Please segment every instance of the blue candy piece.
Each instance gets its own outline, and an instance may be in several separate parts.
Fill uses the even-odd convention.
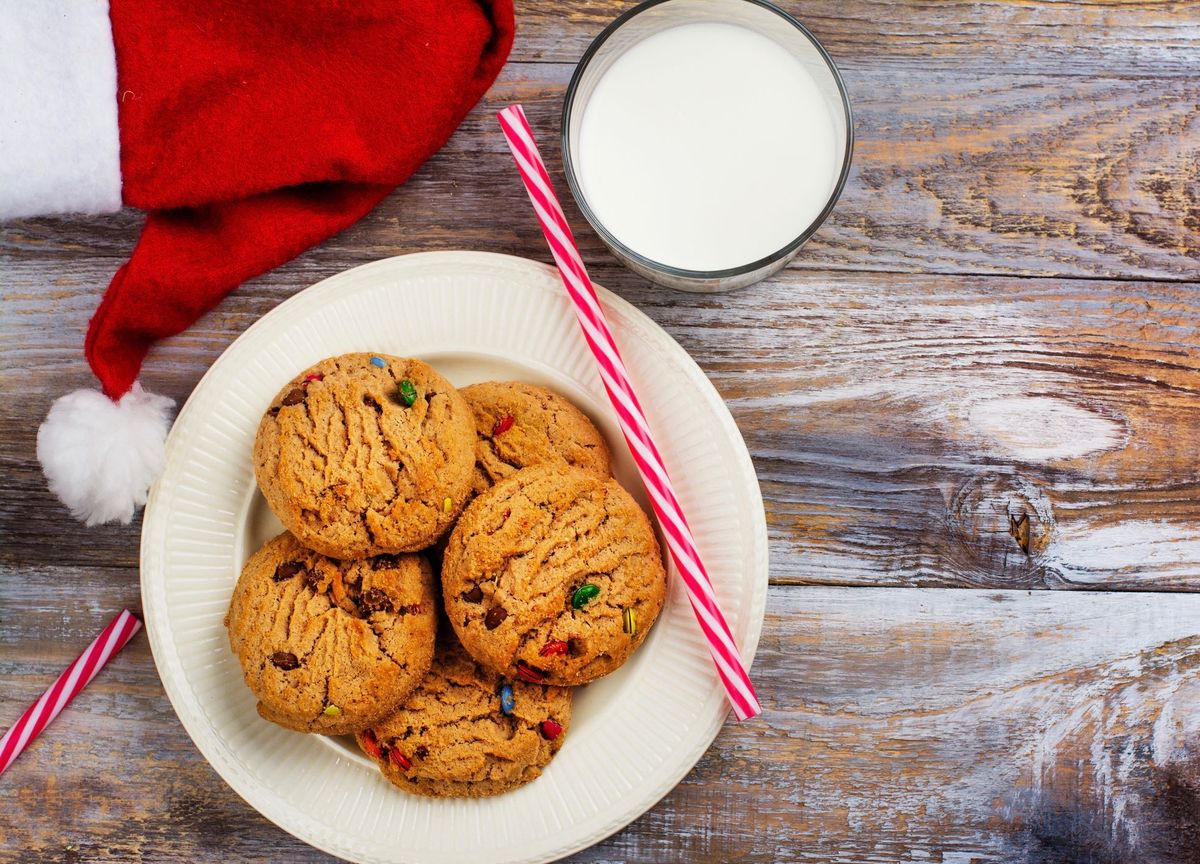
[[[376,356],[372,356],[369,361],[375,366],[379,368],[386,368],[386,362],[383,358]]]
[[[500,693],[500,700],[502,712],[506,715],[511,714],[515,706],[515,698],[511,685],[506,684],[502,686]]]

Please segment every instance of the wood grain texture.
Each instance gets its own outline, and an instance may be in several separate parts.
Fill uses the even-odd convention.
[[[652,288],[618,267],[594,267],[595,279],[617,290],[666,328],[703,367],[728,402],[755,459],[772,529],[772,578],[778,583],[1169,590],[1200,589],[1200,303],[1193,287],[1169,283],[789,272],[770,283],[731,294],[697,297]],[[9,266],[1,317],[0,387],[20,397],[0,401],[0,425],[8,445],[0,456],[11,492],[0,500],[1,562],[11,564],[97,564],[137,566],[137,528],[80,531],[81,542],[60,543],[57,520],[29,520],[28,512],[61,513],[45,488],[33,454],[36,423],[55,396],[90,381],[74,346],[92,308],[94,260],[57,265],[53,303],[43,302],[44,261],[24,260]],[[233,337],[296,288],[337,272],[340,264],[313,254],[252,282],[187,333],[156,348],[143,373],[147,387],[181,401]]]
[[[1191,77],[1200,40],[1200,18],[1191,4],[1169,0],[928,0],[900,3],[883,0],[780,0],[778,4],[811,29],[840,64],[848,68],[887,66],[935,70],[972,71],[982,67],[999,72],[1081,77],[1117,70],[1126,75]],[[513,55],[514,59],[576,62],[591,40],[617,15],[636,4],[625,0],[587,0],[566,4],[553,0],[518,0],[519,32]]]
[[[1200,638],[1195,633],[1200,597],[1155,594],[1049,593],[780,587],[770,592],[766,628],[754,670],[766,711],[761,722],[726,725],[715,745],[677,789],[631,827],[571,861],[741,862],[870,861],[1182,862],[1194,860],[1195,808],[1200,802],[1200,760],[1195,737],[1200,721]],[[21,862],[331,860],[270,826],[226,788],[189,742],[159,686],[144,636],[139,636],[4,777],[10,793],[0,823],[0,849],[24,849]],[[0,600],[8,613],[0,624],[0,717],[14,717],[76,652],[108,610],[138,602],[132,573],[48,568],[35,573],[0,572]]]
[[[790,266],[794,270],[852,269],[857,270],[1196,280],[1195,259],[1200,250],[1200,78],[1047,77],[997,74],[989,65],[973,71],[873,68],[847,70],[846,79],[855,111],[857,143],[851,175],[834,213]],[[524,213],[529,207],[496,124],[495,111],[514,100],[524,104],[559,189],[565,191],[558,140],[562,99],[573,65],[512,63],[444,150],[366,218],[310,255],[342,266],[417,249],[468,248],[524,254],[542,247],[536,221],[496,217]],[[127,256],[140,217],[129,212],[116,217],[25,220],[0,227],[0,254],[49,260]],[[570,200],[566,208],[588,263],[612,260]],[[102,289],[118,262],[98,264],[93,288]]]
[[[788,270],[767,284],[734,294],[698,297],[653,288],[617,266],[568,200],[565,204],[595,278],[644,309],[695,357],[728,401],[754,457],[767,505],[774,582],[755,677],[768,710],[761,722],[729,726],[681,786],[626,831],[573,859],[579,862],[1003,862],[1007,864],[1200,863],[1200,542],[1200,124],[1200,15],[1193,4],[1147,0],[810,0],[786,2],[838,59],[854,104],[858,144],[851,178],[834,214]],[[133,247],[141,217],[128,211],[111,217],[25,220],[0,226],[0,728],[8,725],[121,605],[137,607],[138,525],[79,528],[47,492],[34,457],[35,429],[53,397],[92,382],[80,352],[85,325],[112,273]],[[332,861],[271,826],[225,786],[190,743],[162,693],[144,637],[138,637],[0,783],[0,862]],[[154,349],[143,373],[148,388],[182,401],[231,339],[288,295],[352,265],[417,250],[471,248],[549,260],[493,118],[507,102],[524,102],[560,189],[558,118],[563,90],[584,47],[628,3],[602,0],[518,2],[520,34],[504,75],[443,151],[358,225],[234,294],[192,329]]]

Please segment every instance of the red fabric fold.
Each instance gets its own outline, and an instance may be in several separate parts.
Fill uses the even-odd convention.
[[[130,261],[117,272],[89,328],[85,353],[106,394],[117,399],[131,388],[151,343],[186,329],[239,284],[289,260],[356,221],[439,149],[498,74],[513,42],[512,0],[360,0],[354,4],[318,0],[198,3],[181,0],[112,0],[110,11],[117,54],[123,196],[126,204],[151,211]]]
[[[371,210],[393,187],[334,183],[294,187],[241,200],[201,207],[150,211],[131,259],[118,270],[90,324],[84,348],[88,359],[109,398],[119,399],[136,381],[144,357],[155,341],[184,331],[241,283],[287,261],[349,225]]]

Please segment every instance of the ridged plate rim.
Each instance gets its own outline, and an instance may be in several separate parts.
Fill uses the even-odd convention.
[[[674,573],[667,607],[640,654],[680,653],[686,640],[695,677],[671,684],[684,689],[671,700],[667,689],[646,693],[637,680],[666,673],[643,664],[623,680],[616,703],[678,713],[673,727],[657,716],[645,718],[646,733],[678,738],[660,761],[653,742],[627,740],[632,718],[605,713],[606,721],[624,725],[627,747],[596,768],[602,776],[550,780],[573,742],[571,738],[541,779],[510,795],[453,805],[405,795],[378,780],[344,774],[366,770],[349,758],[327,757],[307,747],[307,758],[326,764],[321,786],[357,783],[356,805],[363,794],[429,830],[407,842],[385,844],[357,832],[323,824],[321,815],[297,805],[298,787],[275,788],[264,781],[255,765],[260,756],[241,739],[230,746],[194,692],[203,670],[229,662],[227,645],[179,646],[170,615],[168,561],[174,547],[186,570],[190,560],[230,561],[239,554],[236,532],[200,531],[198,539],[179,535],[190,505],[208,507],[231,524],[245,518],[245,496],[234,489],[189,488],[213,454],[195,448],[205,433],[212,439],[245,440],[247,416],[230,418],[229,401],[249,387],[273,391],[310,359],[302,347],[289,348],[283,337],[326,316],[346,315],[345,307],[357,298],[377,301],[386,324],[404,333],[403,306],[386,292],[395,292],[432,313],[444,307],[446,333],[413,335],[414,353],[446,357],[476,350],[455,337],[455,329],[482,312],[461,299],[503,289],[511,305],[525,302],[559,324],[551,347],[574,359],[572,381],[599,402],[605,397],[597,375],[579,359],[582,339],[570,318],[570,303],[553,267],[516,257],[480,252],[429,252],[389,258],[344,271],[299,292],[263,316],[228,347],[196,386],[168,436],[166,468],[150,494],[143,522],[141,560],[143,610],[153,655],[167,695],[188,734],[219,775],[258,812],[301,840],[336,856],[366,864],[404,864],[465,859],[521,864],[552,861],[588,847],[631,823],[675,787],[709,747],[729,712],[715,675],[695,662],[700,637]],[[642,397],[688,514],[700,509],[672,452],[676,438],[720,446],[720,464],[710,467],[728,481],[729,495],[703,504],[709,517],[738,526],[742,551],[737,563],[716,554],[707,562],[746,664],[754,658],[764,619],[768,576],[768,540],[762,500],[750,456],[726,405],[699,367],[667,333],[627,301],[596,286],[616,338],[638,387],[666,386],[685,395],[692,417],[657,417],[655,402]],[[630,785],[637,794],[579,811],[577,820],[551,827],[537,808],[562,814],[566,795],[595,794],[605,783]],[[432,848],[419,840],[436,834],[434,822],[456,823],[460,816],[474,821],[479,842],[469,849]],[[343,350],[387,350],[362,346],[356,329],[382,326],[372,308],[334,321]],[[541,816],[541,834],[495,844],[485,827],[508,839],[514,806],[518,815]],[[265,384],[245,381],[249,364],[263,364],[266,349],[292,353],[291,359],[271,360],[282,379]],[[512,359],[537,368],[543,359],[522,356],[522,332],[495,333]],[[194,565],[224,574],[231,586],[238,565]],[[680,643],[647,651],[666,630]],[[451,286],[441,293],[416,293],[421,286]],[[256,739],[277,735],[274,729],[253,728]],[[703,550],[705,532],[692,520]],[[404,805],[384,798],[387,793],[402,797]],[[592,737],[591,746],[612,746]]]

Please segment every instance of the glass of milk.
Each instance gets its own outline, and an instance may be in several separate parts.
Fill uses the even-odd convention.
[[[562,149],[568,184],[586,218],[619,260],[655,283],[690,291],[720,291],[752,284],[783,268],[825,219],[841,192],[850,166],[853,142],[851,110],[843,82],[831,58],[809,31],[786,13],[764,0],[650,0],[621,15],[597,37],[582,58],[565,95]]]

